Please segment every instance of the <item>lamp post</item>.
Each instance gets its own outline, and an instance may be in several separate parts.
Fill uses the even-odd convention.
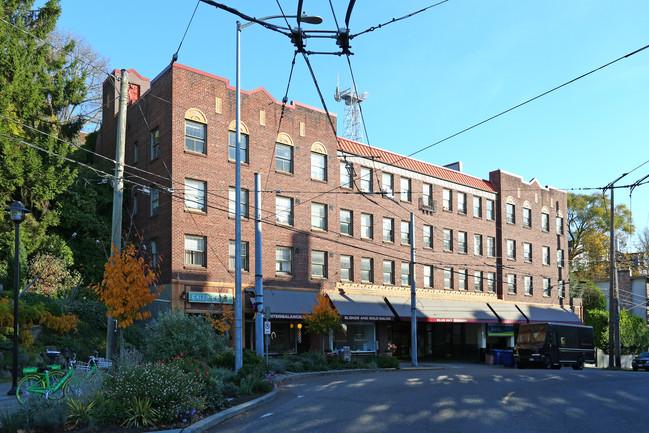
[[[20,231],[20,224],[25,220],[25,213],[30,211],[25,208],[21,202],[17,201],[5,210],[10,211],[10,217],[15,225],[15,240],[14,273],[14,303],[13,326],[13,359],[12,382],[12,386],[6,395],[15,395],[17,388],[18,366],[18,308],[19,286],[19,274],[20,270],[19,259]]]
[[[235,178],[235,297],[234,301],[235,317],[235,371],[239,370],[243,364],[242,347],[242,312],[241,289],[241,273],[242,269],[241,252],[241,165],[240,131],[241,111],[240,62],[240,55],[241,47],[240,40],[241,30],[256,23],[252,21],[242,25],[240,21],[236,21],[236,137]],[[318,16],[312,16],[302,15],[299,20],[304,23],[319,24],[322,22],[322,18]],[[296,18],[297,16],[274,15],[261,18],[257,21],[263,21],[276,18]],[[262,246],[256,246],[257,249]]]

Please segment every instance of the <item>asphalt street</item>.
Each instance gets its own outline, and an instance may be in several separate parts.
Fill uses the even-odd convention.
[[[443,369],[429,370],[421,369],[309,377],[282,383],[276,399],[265,405],[229,420],[210,430],[214,432],[337,432],[346,433],[375,432],[434,432],[438,433],[463,432],[497,433],[508,432],[544,433],[551,432],[649,432],[649,414],[646,397],[649,381],[649,372],[609,371],[590,368],[578,371],[565,367],[561,370],[517,369],[494,366],[466,364],[446,364]]]

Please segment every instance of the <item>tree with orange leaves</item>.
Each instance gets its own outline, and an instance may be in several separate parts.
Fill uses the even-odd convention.
[[[104,277],[101,283],[96,285],[94,289],[108,309],[106,315],[116,319],[121,332],[135,321],[143,320],[151,316],[150,311],[140,311],[146,306],[153,302],[160,294],[163,286],[156,286],[159,275],[157,270],[149,266],[145,261],[143,257],[139,256],[135,245],[128,243],[121,253],[115,248],[111,249],[113,254],[105,265],[104,270]]]
[[[316,301],[310,313],[304,313],[304,320],[308,331],[315,334],[328,335],[331,331],[336,329],[340,324],[340,317],[337,311],[333,308],[327,295],[323,292],[319,292],[316,297]],[[324,347],[324,338],[322,341]]]

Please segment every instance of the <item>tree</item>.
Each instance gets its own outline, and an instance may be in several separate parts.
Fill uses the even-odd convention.
[[[30,289],[37,293],[52,297],[57,298],[63,295],[65,291],[70,289],[80,282],[80,275],[76,272],[68,270],[68,265],[64,260],[54,256],[46,254],[38,254],[30,260],[29,271],[29,275],[30,279],[37,277]]]
[[[610,200],[604,193],[596,193],[589,195],[574,194],[570,193],[568,197],[568,231],[570,246],[569,257],[570,269],[577,279],[585,279],[594,280],[606,278],[609,260],[608,256],[610,229]],[[632,221],[631,213],[624,204],[618,204],[615,209],[615,236],[621,240],[626,240],[635,230]]]
[[[340,324],[340,318],[338,313],[332,306],[328,297],[325,293],[321,292],[316,295],[316,301],[310,313],[306,313],[304,316],[304,320],[306,324],[306,328],[310,333],[317,334],[326,335],[337,328]],[[324,339],[323,341],[323,352],[324,350]]]
[[[153,302],[160,294],[163,286],[156,286],[158,278],[158,270],[150,267],[143,257],[139,255],[135,245],[127,244],[120,253],[116,248],[111,249],[113,254],[105,265],[103,281],[95,286],[95,291],[108,310],[106,316],[115,318],[123,339],[123,329],[130,325],[135,321],[143,320],[151,316],[150,311],[142,311],[143,308]]]

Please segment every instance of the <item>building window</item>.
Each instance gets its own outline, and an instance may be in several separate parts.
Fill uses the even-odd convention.
[[[185,150],[202,154],[206,154],[206,125],[201,123],[193,122],[195,121],[185,120]]]
[[[353,212],[350,210],[340,209],[340,230],[341,234],[344,234],[349,236],[353,236]]]
[[[542,231],[547,232],[549,232],[549,216],[547,213],[543,213],[541,214],[542,218],[542,222],[541,227],[542,227]]]
[[[372,192],[372,169],[367,167],[361,167],[360,182],[360,187],[361,191],[368,192]]]
[[[394,219],[390,218],[385,218],[384,216],[383,221],[383,241],[388,242],[394,242]]]
[[[158,249],[157,245],[157,241],[156,239],[152,239],[150,243],[151,253],[151,264],[154,269],[158,267],[159,257]]]
[[[159,128],[156,128],[150,132],[150,146],[151,160],[152,160],[156,159],[159,155],[160,149]]]
[[[423,283],[424,287],[428,288],[432,288],[433,286],[433,266],[431,265],[424,265],[423,268],[423,275],[424,279]]]
[[[550,265],[550,247],[544,246],[542,248],[542,263],[545,265]]]
[[[246,219],[249,217],[249,191],[242,188],[240,198],[241,214],[241,218]],[[230,186],[229,191],[229,212],[228,216],[232,218],[236,218],[236,210],[235,206],[236,200],[236,188]]]
[[[563,222],[563,218],[561,217],[556,217],[556,230],[558,235],[563,235],[564,233]]]
[[[444,251],[452,251],[453,249],[453,241],[452,243],[453,235],[453,231],[450,229],[444,229],[443,232],[443,245]]]
[[[400,196],[401,201],[411,202],[411,179],[402,177],[400,180],[401,189]]]
[[[543,278],[543,296],[546,297],[550,297],[551,295],[551,282],[549,278]]]
[[[404,286],[410,285],[410,264],[406,262],[402,262],[401,265],[401,285]]]
[[[483,236],[479,234],[475,234],[474,237],[474,254],[478,256],[482,256],[483,254],[482,237]]]
[[[533,257],[532,256],[532,244],[528,243],[523,243],[524,261],[527,262],[532,262]]]
[[[422,198],[424,206],[433,207],[432,189],[432,185],[424,183],[423,186],[423,191]]]
[[[410,245],[411,243],[411,238],[410,223],[407,221],[401,221],[401,233],[400,231],[401,239],[401,244],[406,245]]]
[[[486,219],[489,220],[495,220],[495,204],[493,200],[486,200]]]
[[[488,271],[486,280],[487,284],[487,290],[490,294],[495,292],[495,273],[493,272],[489,272]]]
[[[353,281],[353,257],[348,255],[341,255],[340,261],[340,265],[341,271],[340,270],[341,280],[346,281]]]
[[[459,269],[458,272],[458,290],[467,290],[467,270],[465,269]]]
[[[185,208],[190,209],[206,212],[206,182],[190,179],[185,179]]]
[[[483,275],[482,271],[474,271],[474,291],[481,292],[483,291]]]
[[[394,193],[394,178],[392,174],[383,172],[382,175],[382,190],[387,196],[392,197],[393,197]]]
[[[288,247],[284,247],[278,246],[276,249],[276,274],[281,275],[292,275],[292,270],[293,252],[292,248]]]
[[[467,201],[466,194],[461,192],[457,192],[458,204],[458,213],[462,214],[466,214],[467,212]]]
[[[452,193],[450,189],[443,188],[443,210],[448,211],[452,211]]]
[[[243,271],[249,271],[249,243],[242,240],[241,245],[241,267]],[[229,270],[233,271],[236,267],[235,261],[236,259],[236,242],[233,240],[229,240]]]
[[[383,260],[383,282],[384,284],[393,285],[394,283],[394,261]]]
[[[564,267],[564,255],[563,250],[559,249],[561,250],[557,250],[557,267],[561,268]]]
[[[240,133],[240,163],[249,163],[249,136],[245,134]],[[231,161],[236,161],[236,131],[229,131],[228,158]]]
[[[495,257],[496,253],[495,238],[493,237],[487,237],[487,256],[490,257]]]
[[[327,204],[313,203],[311,205],[311,228],[325,231],[328,229],[327,218]]]
[[[473,216],[478,218],[482,218],[482,201],[480,197],[473,197]]]
[[[341,187],[352,188],[352,176],[351,171],[353,171],[353,167],[351,163],[345,162],[340,162],[340,183]]]
[[[517,259],[516,258],[516,245],[514,240],[508,239],[506,240],[507,248],[507,258],[513,260]]]
[[[154,216],[158,215],[159,209],[159,191],[157,188],[153,187],[150,190],[150,216]]]
[[[529,208],[524,207],[523,210],[523,226],[528,228],[531,227],[532,223],[531,213],[531,209]]]
[[[373,239],[373,215],[364,213],[361,213],[361,238]]]
[[[444,268],[444,288],[452,290],[453,288],[453,269],[451,268]]]
[[[533,278],[530,276],[524,276],[525,295],[529,296],[533,295]]]
[[[276,150],[275,154],[276,158],[276,169],[278,172],[289,173],[293,173],[293,146],[288,145],[280,143],[276,143]]]
[[[189,266],[206,267],[206,238],[202,236],[185,235],[185,254],[184,265]]]
[[[311,254],[311,274],[312,278],[322,279],[327,277],[327,252],[323,251],[319,251],[313,250]]]
[[[433,227],[428,225],[424,225],[423,228],[423,247],[426,248],[433,248]]]
[[[328,155],[316,152],[311,152],[311,178],[315,180],[327,181],[327,156]]]
[[[374,279],[373,258],[369,258],[363,257],[361,260],[361,281],[368,283],[373,283]]]
[[[516,294],[516,275],[514,274],[507,274],[508,289],[508,293],[511,294]]]
[[[293,199],[288,197],[276,196],[276,222],[282,224],[293,225],[294,218],[293,217]]]
[[[516,220],[515,219],[515,205],[513,204],[507,203],[506,206],[506,219],[507,223],[514,224],[515,224]]]
[[[466,254],[468,250],[467,245],[467,233],[465,232],[459,231],[458,234],[458,252],[464,254]]]
[[[562,299],[565,298],[565,283],[563,280],[559,280],[561,281],[558,281],[558,297]]]

